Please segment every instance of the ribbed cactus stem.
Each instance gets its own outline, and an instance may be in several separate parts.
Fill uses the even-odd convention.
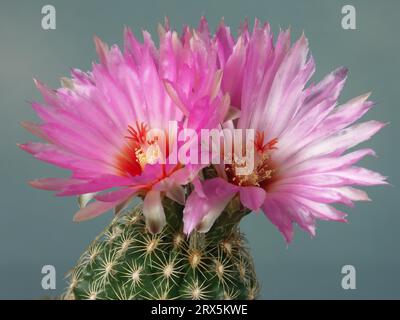
[[[258,286],[252,260],[247,247],[245,238],[238,228],[238,222],[248,212],[239,208],[237,203],[232,202],[207,234],[194,233],[187,237],[182,233],[182,206],[166,198],[164,208],[167,219],[167,225],[160,234],[154,235],[147,231],[140,206],[115,217],[111,224],[95,239],[70,273],[70,283],[65,298],[70,299],[235,299],[255,299],[258,292]]]

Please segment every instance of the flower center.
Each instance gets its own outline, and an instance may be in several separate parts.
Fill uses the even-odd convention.
[[[271,158],[271,152],[277,148],[276,145],[279,141],[275,138],[264,144],[265,135],[264,137],[264,132],[257,132],[254,143],[254,168],[250,174],[242,175],[238,173],[239,169],[242,169],[248,165],[246,162],[246,158],[234,157],[232,164],[225,165],[225,170],[229,181],[234,184],[241,186],[257,186],[265,189],[267,184],[271,181],[275,170]]]
[[[126,140],[126,145],[117,158],[117,164],[116,166],[119,174],[123,176],[135,176],[140,175],[147,164],[154,164],[163,159],[167,156],[168,148],[163,152],[161,145],[167,141],[165,136],[160,137],[155,133],[151,136],[149,133],[149,128],[145,123],[137,121],[134,126],[128,126]]]

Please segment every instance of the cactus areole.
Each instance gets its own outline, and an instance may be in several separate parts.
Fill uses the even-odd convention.
[[[44,101],[31,103],[41,123],[26,121],[20,125],[44,141],[19,144],[20,148],[38,159],[70,171],[72,176],[65,178],[41,178],[29,182],[34,188],[55,191],[58,196],[79,196],[79,207],[73,221],[84,221],[114,210],[116,215],[111,224],[93,241],[71,272],[66,299],[255,299],[259,290],[251,257],[238,225],[242,217],[251,212],[262,211],[288,242],[293,240],[295,224],[314,237],[317,220],[346,222],[346,213],[334,207],[336,203],[351,206],[357,201],[369,201],[368,193],[358,187],[388,184],[385,176],[357,165],[364,157],[376,154],[371,148],[354,150],[355,146],[368,140],[384,127],[385,123],[373,120],[355,123],[375,105],[366,93],[340,104],[338,100],[347,78],[347,68],[339,67],[318,82],[310,81],[315,69],[315,61],[309,53],[308,41],[304,33],[292,44],[290,30],[281,30],[275,38],[268,23],[262,24],[256,18],[251,29],[245,20],[235,38],[222,19],[215,34],[210,32],[206,19],[202,16],[198,28],[184,27],[181,34],[171,28],[168,19],[158,29],[158,46],[147,31],[143,31],[143,41],[139,41],[129,27],[125,29],[123,51],[116,45],[110,47],[95,36],[98,60],[87,73],[73,68],[70,78],[63,78],[61,87],[54,90],[35,80]],[[144,201],[133,210],[132,205],[139,196]],[[204,140],[203,132],[214,132]]]
[[[183,232],[182,213],[184,207],[166,198],[163,203],[168,223],[159,234],[152,234],[147,229],[140,205],[120,213],[104,231],[91,243],[69,275],[69,286],[64,298],[69,299],[178,299],[255,299],[259,290],[252,259],[247,248],[245,239],[238,226],[239,221],[248,211],[240,207],[239,201],[230,205],[207,233],[194,232],[188,237]]]

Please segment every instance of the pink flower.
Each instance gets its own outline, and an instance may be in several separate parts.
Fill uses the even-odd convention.
[[[229,94],[222,94],[220,88],[222,77],[222,70],[219,69],[218,56],[218,51],[216,47],[211,45],[207,21],[203,17],[197,30],[193,30],[185,25],[181,36],[175,31],[170,31],[168,20],[166,22],[165,27],[159,27],[162,40],[160,47],[160,52],[167,56],[167,63],[160,65],[160,72],[165,80],[167,90],[173,100],[176,104],[188,118],[188,122],[189,126],[199,131],[202,129],[215,128],[227,114],[229,106]]]
[[[232,105],[240,110],[240,118],[227,122],[226,127],[241,129],[252,129],[256,132],[254,170],[250,175],[237,175],[238,163],[216,166],[220,177],[208,180],[196,185],[196,189],[188,198],[184,212],[185,232],[189,234],[194,229],[206,233],[231,199],[238,194],[243,205],[254,212],[260,209],[282,233],[289,243],[293,238],[293,222],[314,236],[316,219],[340,221],[345,221],[346,214],[334,208],[332,204],[339,203],[352,206],[354,201],[370,200],[365,192],[353,187],[386,184],[385,178],[378,173],[356,166],[357,162],[367,155],[374,155],[374,151],[370,149],[347,151],[370,138],[385,125],[373,120],[354,125],[374,104],[368,100],[367,93],[338,106],[338,98],[346,79],[347,69],[340,68],[327,75],[321,82],[306,86],[315,69],[314,61],[308,54],[308,42],[303,34],[291,47],[289,30],[280,32],[275,43],[268,24],[261,26],[256,19],[253,32],[249,33],[247,23],[243,25],[236,40],[232,37],[229,28],[222,23],[209,44],[217,48],[220,67],[223,71],[221,90],[230,95]]]
[[[73,172],[68,179],[52,178],[39,179],[29,182],[35,188],[57,191],[58,196],[80,196],[81,208],[73,218],[77,221],[91,219],[114,208],[118,210],[127,205],[133,197],[140,195],[144,197],[143,211],[150,231],[157,234],[165,224],[165,216],[161,201],[163,196],[167,196],[181,203],[185,200],[182,186],[194,178],[199,167],[170,161],[170,155],[182,142],[174,144],[178,138],[169,134],[169,121],[176,121],[179,128],[187,127],[197,130],[201,127],[214,126],[220,122],[220,109],[229,107],[229,102],[221,96],[210,97],[202,94],[207,79],[207,91],[219,92],[220,82],[214,81],[216,56],[205,56],[201,51],[200,43],[193,40],[191,45],[183,45],[174,32],[161,28],[160,50],[155,47],[149,33],[143,32],[144,43],[139,43],[129,29],[125,30],[124,53],[116,46],[109,48],[100,39],[94,38],[100,63],[94,64],[91,72],[72,71],[72,79],[65,79],[63,88],[51,90],[36,80],[36,84],[44,99],[43,103],[32,103],[33,108],[41,119],[42,123],[23,122],[22,126],[45,141],[22,144],[20,148],[30,153],[36,158]],[[196,118],[188,112],[195,107],[200,110],[207,110],[208,117]],[[151,129],[161,130],[168,139],[161,139],[161,134],[148,138]],[[179,97],[173,95],[176,84],[180,85]]]

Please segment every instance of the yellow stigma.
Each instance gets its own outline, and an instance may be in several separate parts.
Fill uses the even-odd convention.
[[[142,169],[144,168],[147,162],[145,153],[143,151],[141,148],[137,148],[135,151],[135,154],[138,161]]]
[[[163,135],[164,134],[160,133],[161,137],[157,135],[150,138],[148,135],[150,131],[147,125],[143,123],[137,121],[134,126],[128,126],[128,135],[124,138],[126,138],[132,142],[136,159],[142,169],[148,164],[155,164],[157,161],[162,160],[164,155],[159,145],[160,137],[162,141]]]
[[[265,187],[267,181],[271,179],[275,171],[270,155],[276,148],[277,150],[278,139],[275,138],[264,144],[265,136],[264,132],[257,132],[254,142],[255,150],[246,150],[246,155],[249,152],[254,152],[254,158],[249,160],[254,162],[251,167],[251,163],[247,163],[248,159],[246,157],[234,155],[232,158],[232,164],[226,164],[225,169],[226,173],[231,183],[241,186],[252,186]],[[239,173],[246,171],[242,169],[254,168],[253,169],[250,174],[243,175]]]

